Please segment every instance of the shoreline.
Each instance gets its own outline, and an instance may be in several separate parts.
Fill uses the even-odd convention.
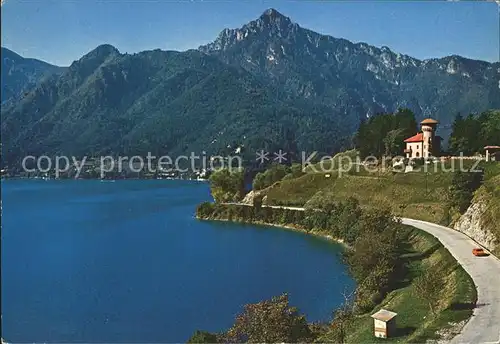
[[[289,225],[285,225],[269,223],[258,221],[253,222],[241,221],[225,219],[212,219],[200,217],[198,215],[194,215],[197,220],[205,221],[224,222],[229,222],[243,224],[262,226],[272,227],[284,229],[290,231],[297,232],[305,234],[310,235],[323,239],[332,243],[340,244],[342,246],[347,249],[351,249],[352,248],[342,240],[334,237],[330,235],[325,234],[318,231],[307,231],[301,228]]]
[[[114,179],[110,178],[55,178],[30,177],[3,177],[1,179],[2,181],[11,180],[23,180],[46,181],[69,181],[67,180],[76,181],[122,181],[131,180],[138,181],[136,180],[155,181],[184,181],[206,183],[210,181],[207,179],[192,179],[170,178],[118,178]]]

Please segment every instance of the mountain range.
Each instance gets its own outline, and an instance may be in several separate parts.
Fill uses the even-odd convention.
[[[493,108],[500,108],[500,64],[474,60],[458,56],[421,60],[394,52],[385,46],[380,48],[320,34],[301,27],[274,9],[268,9],[257,19],[237,29],[224,29],[212,43],[184,52],[154,50],[131,54],[122,54],[111,45],[101,45],[64,69],[35,60],[24,59],[2,47],[2,162],[12,165],[25,155],[56,154],[80,155],[97,154],[144,155],[149,151],[155,154],[180,154],[190,152],[213,154],[228,154],[238,147],[254,157],[256,150],[317,151],[331,153],[351,146],[351,136],[362,120],[381,112],[391,112],[401,107],[409,108],[420,118],[431,116],[440,121],[441,135],[445,137],[456,114],[478,113]]]
[[[9,49],[1,47],[1,103],[2,103],[8,100],[17,100],[26,92],[33,88],[38,83],[48,76],[55,74],[62,74],[65,68],[52,65],[36,59],[24,58]]]

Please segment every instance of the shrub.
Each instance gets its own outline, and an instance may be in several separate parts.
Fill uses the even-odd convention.
[[[227,169],[223,169],[213,173],[210,177],[211,187],[211,192],[213,197],[216,202],[220,203],[229,202],[233,202],[241,200],[244,196],[245,192],[244,177],[244,170],[231,171],[231,172]]]
[[[265,171],[257,174],[253,182],[253,190],[260,190],[268,187],[277,182],[281,180],[290,173],[294,177],[293,171],[288,167],[284,165],[279,164],[275,164]]]
[[[454,173],[451,185],[449,189],[449,203],[451,207],[457,209],[457,212],[464,213],[470,205],[473,198],[474,191],[478,189],[481,185],[484,177],[484,172],[466,172],[458,171]]]
[[[287,294],[286,294],[264,301],[254,304],[249,304],[244,307],[243,313],[237,316],[235,323],[226,334],[226,341],[234,343],[248,342],[259,343],[280,343],[311,342],[313,338],[305,317],[299,314],[295,307],[290,307]]]
[[[210,344],[215,343],[219,343],[217,336],[217,335],[208,332],[202,331],[197,330],[193,335],[187,342],[188,343],[205,343]]]

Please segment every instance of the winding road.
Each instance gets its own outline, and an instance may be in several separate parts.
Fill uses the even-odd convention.
[[[402,218],[402,223],[408,225],[412,226],[429,233],[437,238],[472,278],[477,290],[477,302],[472,316],[458,335],[453,338],[449,343],[456,344],[487,344],[500,343],[500,259],[492,255],[485,257],[477,257],[472,254],[472,249],[479,246],[476,242],[464,234],[447,227],[428,222],[406,218]],[[268,206],[263,207],[279,208],[303,211],[303,207]],[[231,203],[239,205],[247,205],[249,204]]]
[[[500,260],[492,255],[485,257],[476,257],[472,255],[472,249],[479,246],[470,238],[464,234],[449,228],[428,222],[405,218],[401,218],[403,223],[425,231],[439,239],[441,243],[445,246],[458,262],[472,278],[476,286],[478,299],[472,316],[460,333],[449,342],[458,344],[465,343],[500,343]]]

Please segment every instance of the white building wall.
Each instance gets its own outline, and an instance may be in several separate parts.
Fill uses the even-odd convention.
[[[374,319],[374,329],[375,329],[374,333],[375,337],[380,338],[386,338],[387,331],[386,324],[386,323],[380,320],[376,319]]]
[[[411,154],[409,153],[407,153],[407,158],[419,158],[423,157],[423,147],[424,143],[422,142],[412,142],[410,143],[406,143],[406,150],[411,149]],[[418,156],[417,154],[418,152]]]
[[[429,144],[432,139],[433,135],[433,129],[431,126],[427,126],[423,125],[422,127],[423,139],[423,147],[422,156],[426,158],[430,157],[429,150]]]

